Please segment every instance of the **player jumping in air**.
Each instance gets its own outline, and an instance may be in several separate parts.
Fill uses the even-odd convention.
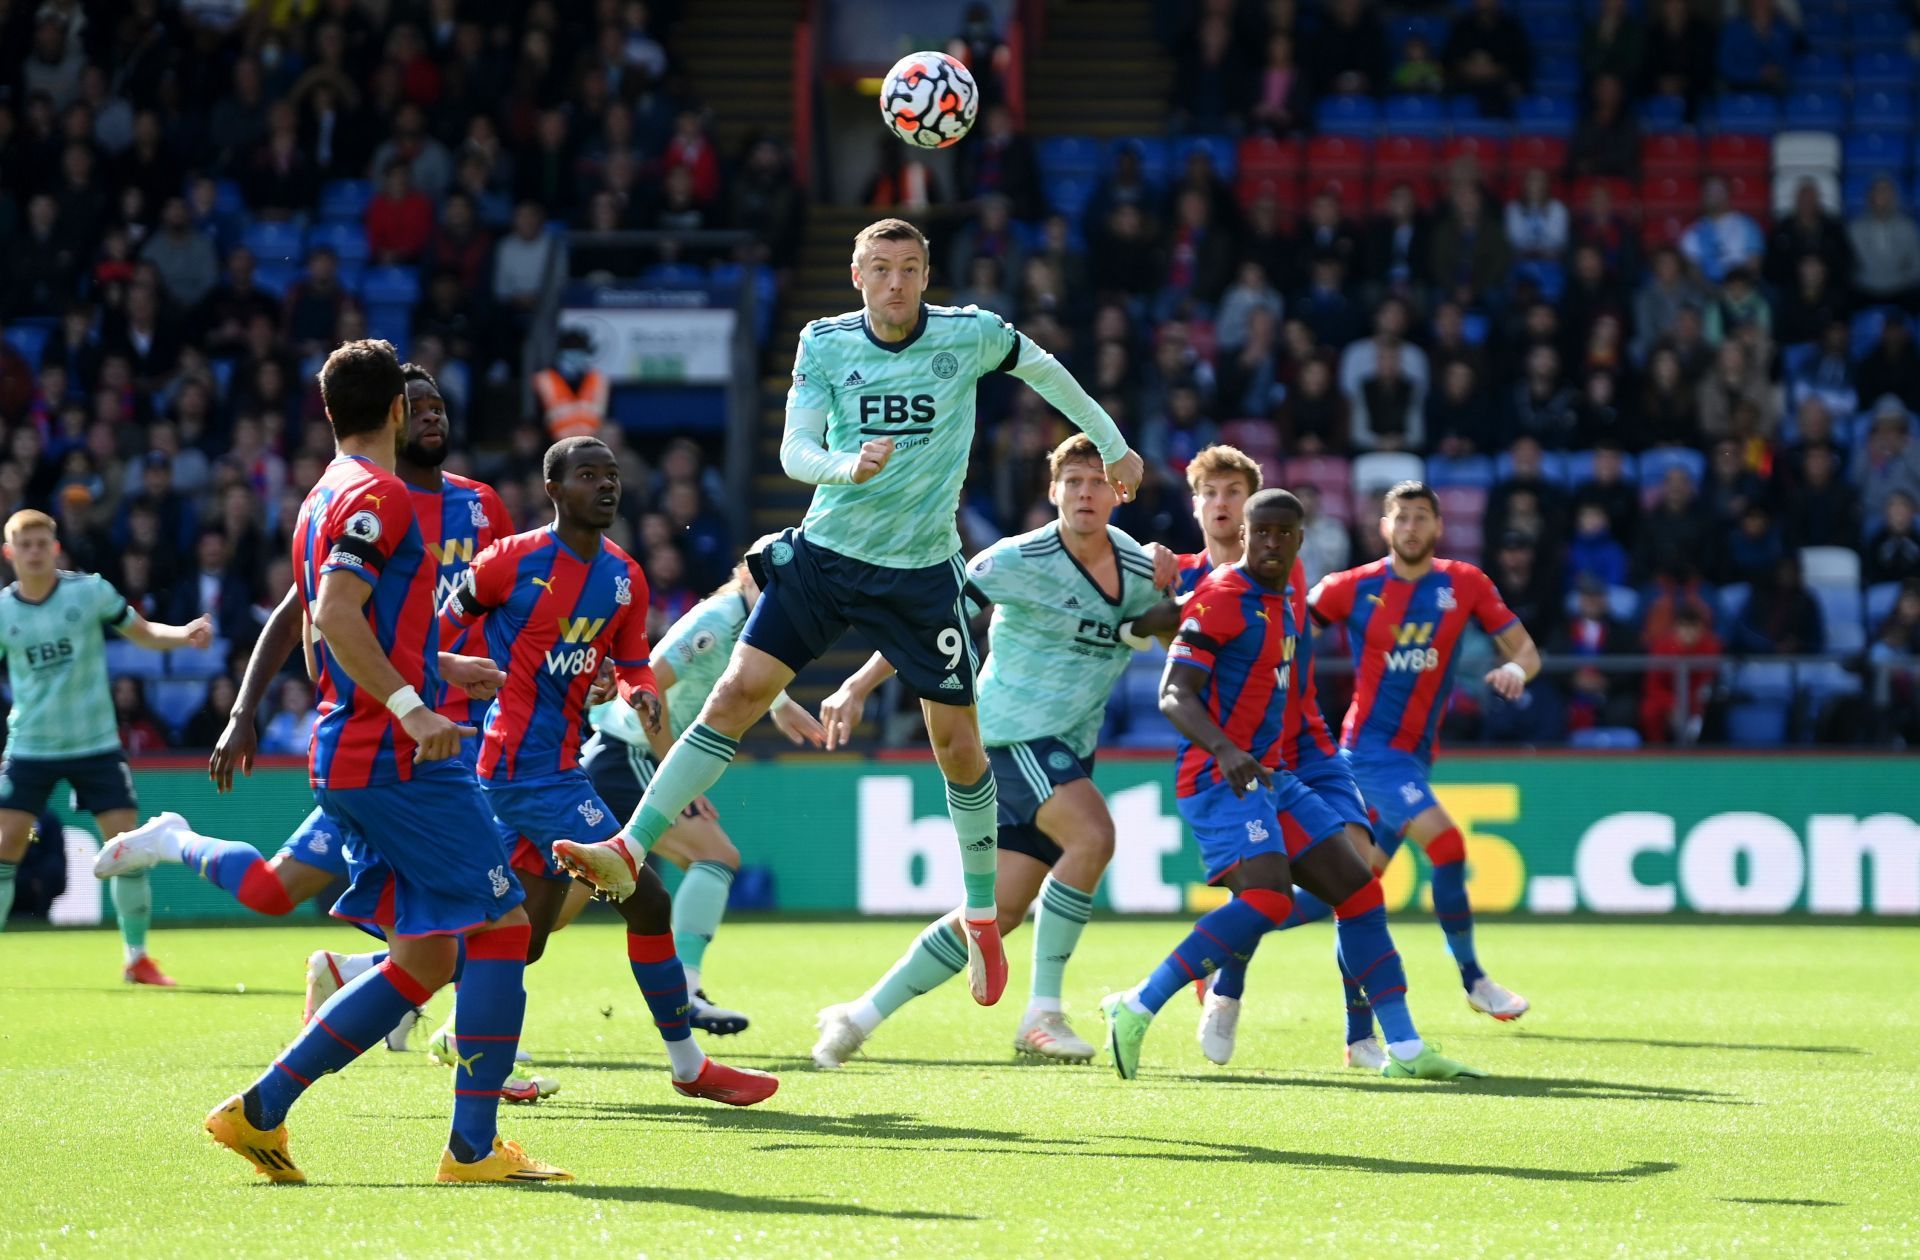
[[[1263,490],[1247,501],[1245,559],[1202,580],[1186,607],[1162,677],[1161,709],[1183,735],[1176,780],[1178,807],[1199,841],[1208,883],[1225,883],[1234,897],[1196,922],[1194,931],[1143,982],[1103,1002],[1115,1068],[1124,1079],[1137,1075],[1142,1044],[1153,1017],[1172,995],[1234,957],[1249,954],[1261,935],[1287,923],[1295,882],[1337,909],[1337,946],[1372,1001],[1389,1038],[1385,1075],[1442,1079],[1479,1074],[1421,1041],[1407,1008],[1405,976],[1389,933],[1378,879],[1344,838],[1344,820],[1281,765],[1288,691],[1301,685],[1296,621],[1287,581],[1300,545],[1303,513],[1297,498],[1282,490]]]
[[[321,811],[341,826],[353,883],[332,909],[336,917],[377,926],[391,944],[388,958],[338,989],[254,1084],[207,1116],[207,1132],[274,1182],[305,1181],[289,1153],[285,1116],[318,1077],[342,1069],[454,976],[461,936],[467,938],[456,1034],[467,1049],[455,1072],[452,1128],[435,1179],[442,1181],[535,1181],[571,1178],[498,1137],[495,1117],[513,1063],[526,1006],[522,980],[531,932],[522,890],[492,838],[496,825],[470,769],[458,757],[462,739],[476,733],[428,707],[420,693],[438,695],[438,628],[433,603],[436,579],[406,486],[392,469],[407,422],[406,382],[389,344],[360,340],[336,348],[319,374],[322,397],[339,453],[304,501],[295,529],[294,560],[302,607],[319,640],[314,650],[322,713],[312,736],[310,776]]]
[[[1340,736],[1365,799],[1378,814],[1379,870],[1409,836],[1433,863],[1431,882],[1434,907],[1472,1008],[1502,1021],[1517,1019],[1529,1009],[1528,1001],[1488,978],[1477,961],[1466,881],[1464,839],[1428,783],[1439,724],[1450,697],[1459,641],[1470,619],[1490,635],[1507,661],[1485,674],[1485,684],[1506,700],[1517,700],[1542,664],[1537,647],[1484,572],[1468,563],[1434,557],[1443,527],[1436,494],[1421,482],[1402,482],[1387,492],[1381,531],[1392,552],[1387,558],[1324,578],[1308,596],[1312,615],[1322,625],[1343,624],[1357,672],[1353,699]],[[1349,1045],[1372,1034],[1372,1018],[1358,994],[1349,993]]]
[[[602,799],[620,816],[632,816],[670,743],[691,725],[724,669],[760,591],[743,562],[728,581],[673,623],[653,649],[652,664],[665,714],[664,729],[648,730],[630,705],[614,700],[594,705],[588,713],[595,732],[581,751],[581,764]],[[720,926],[740,857],[710,801],[698,798],[654,846],[653,853],[682,869],[684,877],[672,896],[672,933],[691,998],[689,1017],[694,1028],[715,1035],[736,1034],[750,1026],[748,1016],[713,1004],[703,989],[702,968],[707,950]],[[793,744],[823,745],[826,733],[812,714],[781,692],[770,709],[771,721]]]
[[[34,833],[34,822],[62,780],[72,788],[74,808],[91,813],[104,838],[125,830],[137,821],[137,800],[129,767],[120,743],[105,660],[105,632],[110,628],[137,645],[159,651],[209,646],[214,635],[205,616],[182,626],[148,623],[102,576],[57,570],[59,547],[54,519],[36,510],[15,511],[4,526],[5,556],[15,569],[16,581],[0,592],[0,646],[12,695],[4,760],[0,762],[0,929],[14,900],[16,870]],[[143,869],[113,879],[111,893],[125,949],[123,977],[129,983],[169,986],[173,983],[146,952],[152,894]]]
[[[513,866],[527,881],[526,911],[533,926],[527,961],[538,961],[574,881],[552,858],[556,842],[599,843],[617,834],[621,823],[597,793],[579,759],[588,702],[603,656],[611,661],[620,699],[644,712],[647,727],[660,727],[661,709],[646,630],[649,591],[639,565],[603,534],[616,521],[622,484],[613,451],[596,438],[575,436],[552,445],[542,460],[546,491],[556,510],[551,526],[510,537],[477,555],[464,583],[441,610],[441,628],[452,635],[485,622],[488,647],[508,676],[487,715],[477,773]],[[668,1051],[677,1092],[744,1107],[773,1095],[779,1082],[767,1073],[734,1069],[707,1059],[691,1035],[687,981],[675,953],[669,895],[652,869],[642,864],[633,872],[634,890],[616,904],[627,926],[626,949],[631,969]],[[454,1055],[470,1047],[463,1032],[456,1029]]]
[[[723,773],[744,734],[802,668],[831,648],[849,626],[860,628],[919,697],[961,849],[970,992],[981,1005],[997,1002],[1007,976],[995,905],[996,791],[974,710],[976,660],[962,600],[963,571],[955,515],[974,437],[976,382],[986,374],[1004,370],[1027,382],[1093,439],[1118,496],[1125,502],[1141,479],[1142,465],[1111,419],[1051,355],[989,311],[926,305],[929,259],[926,237],[906,221],[885,218],[855,237],[850,279],[863,296],[863,310],[809,324],[800,337],[788,400],[781,464],[790,477],[818,487],[801,526],[770,540],[756,556],[762,591],[727,669],[695,722],[665,756],[622,835],[603,845],[557,845],[563,860],[617,898],[629,893],[644,854]]]
[[[1092,911],[1094,893],[1114,851],[1114,820],[1090,777],[1106,701],[1131,656],[1129,622],[1165,602],[1161,589],[1172,577],[1172,555],[1160,547],[1164,571],[1156,576],[1154,556],[1108,520],[1118,500],[1097,449],[1086,435],[1075,435],[1051,452],[1049,498],[1059,510],[1059,520],[981,551],[967,568],[967,597],[976,608],[994,605],[989,651],[980,679],[980,724],[998,790],[998,924],[1003,936],[1021,923],[1036,898],[1032,992],[1013,1043],[1020,1054],[1085,1062],[1095,1051],[1067,1022],[1062,1007],[1063,973]],[[841,1067],[893,1011],[955,975],[966,965],[965,939],[955,915],[935,921],[863,998],[822,1010],[813,1058],[820,1067]],[[894,671],[878,652],[822,706],[831,746],[845,741],[873,688]]]

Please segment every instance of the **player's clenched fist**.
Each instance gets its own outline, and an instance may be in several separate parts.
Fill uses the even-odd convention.
[[[863,442],[859,452],[859,457],[851,475],[852,484],[863,484],[879,474],[889,460],[894,449],[894,440],[890,438],[879,438]]]
[[[1144,474],[1144,466],[1141,456],[1130,448],[1122,458],[1106,466],[1108,479],[1122,503],[1131,502]]]

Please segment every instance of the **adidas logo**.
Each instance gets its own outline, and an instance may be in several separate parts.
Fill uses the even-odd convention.
[[[955,674],[949,673],[939,685],[940,689],[953,691],[964,690],[964,686]]]
[[[1076,596],[1069,595],[1064,604],[1064,608],[1069,609],[1076,610],[1081,606]]]
[[[968,842],[965,847],[968,852],[983,852],[995,847],[997,843],[997,836],[988,836],[972,842]]]
[[[847,387],[863,385],[864,381],[860,373],[856,370],[849,374],[843,382],[843,387]]]

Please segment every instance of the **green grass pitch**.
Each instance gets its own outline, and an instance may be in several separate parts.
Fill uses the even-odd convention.
[[[538,1107],[505,1109],[503,1131],[581,1176],[574,1187],[439,1187],[430,1183],[449,1113],[448,1076],[417,1054],[374,1053],[314,1088],[292,1117],[293,1148],[313,1184],[270,1188],[198,1130],[203,1113],[247,1082],[295,1029],[302,958],[315,947],[358,949],[361,937],[328,925],[154,932],[153,950],[184,986],[172,993],[122,987],[111,933],[18,933],[0,937],[0,1134],[6,1135],[0,1255],[731,1255],[954,1256],[1691,1254],[1914,1255],[1920,1243],[1920,1026],[1913,1005],[1920,936],[1912,927],[1494,924],[1481,927],[1482,958],[1536,1005],[1521,1024],[1500,1027],[1466,1009],[1434,925],[1398,925],[1423,1033],[1497,1078],[1463,1085],[1390,1082],[1340,1069],[1339,989],[1325,927],[1270,938],[1254,963],[1237,1058],[1229,1069],[1205,1063],[1193,1038],[1197,1006],[1181,996],[1152,1029],[1141,1080],[1120,1082],[1107,1067],[1016,1066],[1009,1047],[1024,992],[1026,932],[1014,938],[1015,976],[1000,1009],[977,1009],[957,982],[905,1009],[844,1072],[806,1068],[816,1008],[858,994],[914,937],[912,923],[729,924],[707,961],[714,995],[756,1017],[747,1035],[706,1041],[717,1057],[784,1073],[779,1095],[746,1112],[677,1098],[613,925],[598,916],[560,935],[529,977],[528,1045],[564,1090]],[[1184,929],[1174,922],[1094,922],[1069,972],[1069,1010],[1090,1040],[1100,1041],[1099,995],[1144,973]]]

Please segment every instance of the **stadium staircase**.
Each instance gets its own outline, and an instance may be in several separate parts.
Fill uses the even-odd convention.
[[[702,0],[689,8],[675,29],[672,45],[698,96],[710,102],[724,102],[711,119],[712,134],[724,159],[732,161],[749,136],[761,135],[791,143],[793,41],[795,28],[805,10],[805,0]]]
[[[1026,131],[1036,137],[1063,135],[1110,137],[1163,133],[1166,123],[1167,103],[1174,76],[1174,65],[1154,36],[1151,0],[1080,0],[1049,5],[1044,36],[1030,56],[1026,69],[1027,112]]]

